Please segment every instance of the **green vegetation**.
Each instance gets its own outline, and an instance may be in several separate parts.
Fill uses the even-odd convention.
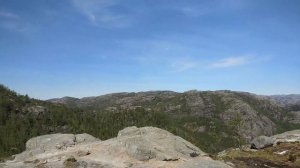
[[[276,125],[277,129],[277,133],[282,133],[288,131],[286,130],[291,130],[300,129],[300,122],[299,124],[293,123],[281,122],[277,122]]]

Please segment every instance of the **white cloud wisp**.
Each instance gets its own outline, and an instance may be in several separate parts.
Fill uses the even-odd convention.
[[[249,57],[242,56],[240,57],[231,57],[219,60],[213,63],[208,67],[213,68],[226,68],[230,67],[239,66],[245,64],[246,64],[250,61],[249,58]]]
[[[131,22],[131,21],[128,15],[123,13],[118,13],[112,10],[117,4],[118,6],[118,1],[116,0],[71,0],[72,5],[80,12],[86,16],[92,24],[97,26],[106,27],[121,28],[130,26]]]

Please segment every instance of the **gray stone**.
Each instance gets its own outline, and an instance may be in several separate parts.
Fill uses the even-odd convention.
[[[294,130],[292,131],[288,131],[281,134],[278,134],[271,137],[273,139],[274,143],[274,145],[279,144],[277,143],[290,142],[300,142],[300,130]]]
[[[101,141],[99,139],[92,136],[88,134],[84,133],[82,134],[76,134],[75,137],[76,144],[85,143],[97,141]]]
[[[23,152],[14,156],[16,161],[29,160],[34,160],[36,155],[44,153],[48,151],[55,150],[64,150],[77,144],[83,144],[91,142],[100,141],[100,140],[92,136],[85,133],[83,134],[76,134],[78,135],[70,134],[63,134],[57,133],[59,134],[54,134],[44,135],[33,138],[32,138],[26,142],[26,151]]]
[[[138,127],[128,127],[118,133],[118,140],[124,145],[127,150],[128,154],[137,159],[142,161],[151,159],[155,158],[158,160],[177,160],[180,158],[189,158],[191,154],[201,155],[202,156],[207,155],[197,147],[187,141],[164,130],[158,128],[150,127],[136,128]]]
[[[87,150],[81,150],[77,151],[76,155],[79,157],[82,157],[90,154],[91,153]]]
[[[19,154],[15,155],[15,156],[14,160],[18,161],[22,161],[30,159],[28,160],[34,160],[33,157],[38,154],[46,152],[44,151],[46,150],[39,148],[35,148],[37,149],[29,150],[29,151],[27,150]]]
[[[43,149],[43,150],[60,149],[68,147],[75,145],[75,138],[74,134],[49,134],[51,135],[46,135],[40,136],[33,138],[26,142],[26,150]]]
[[[279,144],[277,143],[295,142],[300,142],[300,130],[295,130],[291,131],[288,131],[284,133],[275,135],[270,137],[264,136],[260,136],[254,139],[251,143],[251,148],[257,149],[261,149],[265,148],[269,146],[273,146]]]
[[[29,113],[32,113],[38,116],[38,115],[42,115],[48,112],[48,109],[46,107],[42,106],[30,106],[32,107],[28,107],[27,110]]]
[[[260,136],[256,138],[251,142],[251,148],[256,149],[262,149],[269,146],[272,146],[274,141],[273,140],[272,138],[265,136]]]
[[[169,132],[158,128],[150,127],[136,128],[138,127],[129,127],[120,131],[117,137],[105,141],[101,141],[87,134],[74,135],[72,134],[58,134],[46,135],[30,139],[27,143],[26,149],[23,153],[16,155],[15,160],[6,162],[1,164],[1,168],[16,168],[39,167],[50,167],[61,168],[65,167],[90,168],[94,167],[113,168],[125,168],[129,167],[136,168],[147,168],[167,167],[190,168],[199,167],[209,168],[207,167],[217,168],[222,167],[226,168],[230,167],[221,162],[213,160],[198,148],[192,144],[180,137],[176,136]],[[57,147],[59,144],[61,147]]]
[[[210,159],[211,158],[196,158],[198,159],[194,159],[188,162],[183,163],[176,167],[177,168],[230,168],[232,167],[222,162]]]
[[[59,134],[52,134],[39,136],[31,139],[26,142],[26,151],[40,149],[46,151],[44,150],[60,149],[64,149],[68,147],[74,146],[76,144],[86,143],[91,142],[98,141],[100,140],[90,135],[85,133],[83,134],[76,134],[78,135],[70,134],[63,134],[57,133]]]
[[[300,122],[300,111],[291,111],[290,114],[292,117],[287,118],[288,122],[296,124],[299,124]]]

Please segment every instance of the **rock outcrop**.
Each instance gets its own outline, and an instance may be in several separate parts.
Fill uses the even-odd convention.
[[[254,139],[251,143],[251,147],[255,149],[262,149],[270,146],[274,146],[278,144],[278,143],[291,142],[300,142],[300,130],[292,130],[294,131],[290,131],[280,134],[269,137],[264,136],[260,136]]]
[[[58,168],[62,167],[75,168],[90,168],[94,167],[109,168],[123,168],[127,167],[138,168],[157,168],[155,167],[167,168],[230,168],[230,166],[222,162],[213,160],[205,153],[195,146],[187,141],[164,130],[158,128],[150,127],[136,128],[138,127],[128,127],[118,133],[117,137],[105,141],[101,141],[87,134],[80,134],[76,135],[70,134],[56,134],[40,136],[29,140],[26,144],[26,151],[16,155],[14,160],[0,164],[0,168],[25,168],[29,167]]]
[[[61,150],[61,151],[65,150],[70,147],[74,147],[76,145],[81,144],[85,144],[91,142],[100,141],[100,140],[88,134],[51,134],[49,135],[45,135],[36,137],[31,139],[26,142],[26,151],[25,151],[20,154],[15,155],[15,161],[19,161],[30,160],[34,159],[35,155],[46,153],[49,151],[53,151],[57,150],[57,151]]]
[[[232,163],[235,167],[240,168],[240,167],[245,168],[299,168],[300,164],[300,130],[296,130],[290,131],[280,134],[276,135],[270,137],[262,136],[255,138],[251,145],[246,145],[240,148],[231,148],[221,152],[218,154],[217,159],[225,161],[229,164]]]
[[[264,136],[260,136],[256,138],[251,142],[251,148],[256,149],[261,149],[266,147],[271,146],[273,145],[273,141],[271,137]]]
[[[42,115],[48,112],[48,109],[46,107],[42,106],[31,106],[29,107],[28,107],[25,109],[23,111],[31,113],[37,116]]]

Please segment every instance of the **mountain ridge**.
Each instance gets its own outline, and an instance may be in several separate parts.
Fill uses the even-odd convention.
[[[211,153],[217,152],[230,147],[236,147],[250,141],[254,138],[261,135],[271,136],[273,134],[295,129],[300,129],[300,119],[294,117],[300,113],[296,112],[291,113],[288,108],[278,105],[275,101],[265,97],[245,92],[221,91],[191,91],[180,93],[169,91],[156,91],[133,93],[124,93],[110,94],[98,97],[89,97],[81,99],[66,97],[62,100],[67,100],[69,104],[54,103],[33,99],[27,96],[20,95],[4,86],[0,85],[0,133],[7,136],[0,136],[0,156],[7,156],[24,150],[26,140],[32,137],[52,133],[87,133],[101,139],[107,139],[116,136],[117,132],[122,129],[129,126],[152,126],[164,129],[186,139],[202,149],[206,152]]]
[[[171,91],[159,91],[137,92],[125,92],[108,94],[99,96],[87,97],[70,102],[69,100],[64,101],[63,99],[59,102],[68,106],[75,106],[79,108],[93,111],[102,110],[113,112],[120,112],[129,109],[142,107],[148,110],[161,111],[172,115],[181,116],[187,115],[194,116],[199,116],[207,118],[218,118],[225,121],[231,122],[231,120],[239,120],[245,122],[243,126],[252,131],[241,133],[249,142],[254,137],[260,134],[271,135],[276,132],[275,123],[279,121],[286,120],[287,115],[297,115],[291,113],[287,114],[285,107],[278,105],[277,101],[268,97],[247,92],[225,90],[211,91],[203,91],[191,90],[182,93]],[[252,134],[254,129],[256,133]]]

